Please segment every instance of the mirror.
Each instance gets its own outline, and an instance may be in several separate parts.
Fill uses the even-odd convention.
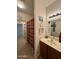
[[[48,21],[48,35],[51,36],[59,37],[61,30],[61,18],[56,18],[58,19],[50,19],[50,21]]]

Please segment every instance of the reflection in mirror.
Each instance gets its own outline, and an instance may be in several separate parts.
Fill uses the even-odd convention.
[[[51,36],[59,37],[59,35],[61,31],[61,19],[57,19],[50,22],[53,23],[54,27],[53,25],[53,30],[52,28],[51,26],[51,31],[52,35]],[[52,25],[52,24],[51,23],[51,25]]]
[[[57,18],[59,19],[52,19],[49,21],[48,22],[48,33],[50,33],[49,36],[59,37],[61,30],[61,18]]]
[[[56,23],[53,21],[51,21],[51,36],[54,36],[55,35],[56,27]]]

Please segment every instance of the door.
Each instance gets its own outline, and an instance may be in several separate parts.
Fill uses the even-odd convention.
[[[17,24],[17,38],[23,38],[23,24]]]

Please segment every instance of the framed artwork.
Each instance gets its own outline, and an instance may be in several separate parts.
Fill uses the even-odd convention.
[[[42,22],[43,22],[43,17],[41,16],[39,16],[39,21]]]

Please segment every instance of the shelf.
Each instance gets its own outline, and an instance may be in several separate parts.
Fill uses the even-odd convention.
[[[33,19],[27,22],[27,40],[30,45],[34,48],[34,20]]]

